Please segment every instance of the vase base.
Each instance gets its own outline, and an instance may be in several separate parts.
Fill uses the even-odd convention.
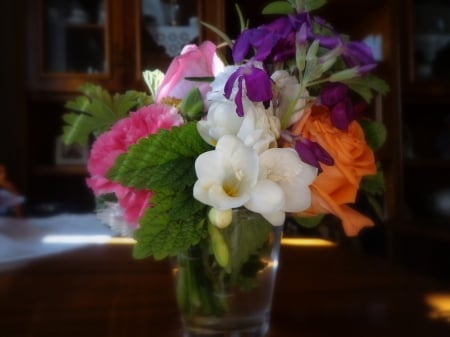
[[[269,323],[264,323],[258,326],[232,329],[232,328],[215,329],[201,328],[196,328],[188,327],[184,332],[183,337],[262,337],[266,336],[269,330]]]

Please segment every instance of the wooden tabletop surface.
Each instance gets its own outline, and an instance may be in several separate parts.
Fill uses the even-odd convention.
[[[182,337],[181,327],[175,301],[168,261],[134,260],[131,256],[131,245],[91,245],[67,252],[3,267],[0,273],[0,336],[9,337],[107,337]],[[326,336],[367,337],[414,336],[421,337],[450,336],[449,309],[437,308],[429,303],[430,296],[449,298],[450,289],[447,285],[412,274],[389,265],[384,261],[340,247],[297,247],[283,245],[281,252],[278,276],[275,290],[269,337],[289,337],[293,336],[316,337]]]

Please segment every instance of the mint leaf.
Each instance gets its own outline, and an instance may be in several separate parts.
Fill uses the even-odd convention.
[[[159,130],[158,133],[150,135],[146,138],[141,139],[138,143],[129,147],[128,151],[117,158],[115,164],[107,173],[107,177],[111,180],[118,181],[124,185],[139,189],[144,188],[151,190],[167,188],[175,190],[188,186],[193,186],[196,179],[194,164],[198,155],[213,148],[201,138],[196,127],[196,122],[192,122],[179,127],[173,127],[170,131],[166,130]]]
[[[151,256],[158,260],[162,259],[168,256],[173,256],[177,254],[181,251],[185,251],[191,246],[196,244],[207,235],[207,230],[205,224],[207,210],[207,206],[195,200],[192,195],[192,189],[188,188],[180,190],[173,190],[169,189],[155,190],[151,202],[153,206],[148,208],[143,216],[140,220],[140,227],[135,231],[134,236],[136,240],[133,253],[135,258],[139,259]]]

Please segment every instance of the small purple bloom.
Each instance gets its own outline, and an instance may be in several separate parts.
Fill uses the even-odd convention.
[[[227,99],[231,98],[232,91],[235,83],[238,82],[238,90],[235,97],[235,101],[237,108],[237,114],[242,117],[244,114],[242,101],[244,85],[245,83],[246,95],[253,102],[263,102],[266,107],[272,98],[272,84],[269,75],[262,69],[258,68],[251,64],[247,64],[238,68],[228,79],[225,85],[224,94]]]
[[[363,42],[353,41],[349,41],[344,46],[343,57],[348,67],[362,66],[367,65],[376,65],[376,62],[373,56],[371,49]]]
[[[295,142],[295,149],[299,155],[300,158],[305,162],[319,169],[319,173],[321,171],[320,162],[324,164],[329,166],[334,165],[334,160],[326,150],[321,146],[317,143],[304,138]]]
[[[356,119],[356,115],[355,110],[351,101],[349,97],[346,97],[345,99],[339,102],[331,108],[330,117],[332,124],[337,128],[341,130],[347,130],[348,126],[350,122]]]
[[[320,102],[325,105],[329,107],[331,107],[335,105],[339,102],[343,100],[347,95],[349,90],[347,86],[341,83],[329,83],[323,88],[320,94]]]

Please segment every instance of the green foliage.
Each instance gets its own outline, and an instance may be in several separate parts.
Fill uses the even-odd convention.
[[[79,90],[81,94],[74,99],[66,102],[65,107],[70,112],[63,115],[64,122],[62,139],[65,144],[69,144],[78,143],[82,145],[87,144],[90,135],[97,136],[106,131],[117,121],[127,116],[130,110],[152,103],[151,97],[144,93],[135,91],[128,91],[123,94],[116,94],[112,96],[105,90],[101,87],[90,83],[85,83]]]
[[[206,22],[202,21],[200,21],[200,23],[211,30],[215,33],[221,38],[222,38],[225,43],[231,48],[232,48],[233,44],[232,40],[222,31],[216,27]]]
[[[263,218],[260,214],[251,212],[245,209],[240,209],[238,213],[233,214],[234,217],[238,216],[238,219],[233,219],[233,223],[236,221],[237,225],[232,224],[225,228],[220,230],[229,250],[229,263],[225,269],[230,275],[232,281],[235,282],[239,279],[242,267],[249,259],[251,255],[256,254],[264,245],[272,229],[272,225]]]
[[[187,95],[183,100],[181,106],[181,112],[187,121],[199,120],[203,113],[204,106],[203,101],[200,90],[195,86]]]
[[[308,216],[298,217],[300,216],[293,217],[296,223],[303,227],[308,228],[312,228],[317,227],[321,222],[324,217],[323,213],[322,215],[312,216]]]
[[[140,220],[140,227],[133,233],[136,240],[133,253],[135,258],[140,259],[152,256],[157,260],[176,255],[182,251],[186,251],[190,247],[200,242],[207,234],[205,223],[207,207],[194,199],[192,196],[192,190],[188,188],[176,190],[168,188],[155,190],[154,195],[151,199],[152,207],[147,208],[146,212]]]
[[[360,190],[373,195],[380,195],[384,192],[385,188],[385,184],[384,177],[382,173],[383,172],[378,172],[374,175],[372,175],[364,176],[361,182],[360,186]]]
[[[384,95],[389,91],[389,87],[387,83],[382,79],[372,74],[368,74],[364,76],[354,77],[350,79],[343,80],[342,82],[348,86],[352,90],[360,95],[366,102],[370,103],[373,98],[373,91]]]
[[[107,177],[112,180],[121,182],[123,185],[133,187],[138,189],[145,188],[151,190],[162,189],[167,188],[175,190],[189,186],[193,186],[196,180],[194,168],[194,163],[199,154],[212,149],[210,145],[204,142],[198,133],[196,126],[196,122],[191,122],[179,127],[174,127],[170,131],[162,129],[155,134],[150,135],[146,138],[141,139],[138,143],[129,147],[128,151],[117,158],[115,164],[108,172]]]
[[[197,179],[195,174],[194,165],[195,159],[202,153],[212,149],[210,145],[204,142],[197,131],[195,122],[191,122],[179,127],[175,127],[170,130],[161,130],[157,133],[140,140],[137,144],[131,146],[127,152],[118,157],[114,165],[107,174],[107,178],[137,189],[145,188],[154,192],[151,202],[151,206],[140,220],[140,227],[135,233],[136,243],[134,253],[135,258],[142,258],[150,256],[159,259],[176,254],[198,243],[207,233],[205,223],[207,206],[195,200],[192,194],[192,187]]]
[[[275,1],[267,5],[263,10],[263,14],[288,14],[293,13],[294,9],[298,12],[311,11],[315,10],[321,7],[326,4],[327,0],[288,0],[284,1]]]
[[[294,11],[293,5],[286,1],[277,1],[270,3],[263,8],[262,14],[292,14]]]
[[[371,148],[375,151],[378,151],[384,144],[386,140],[387,134],[387,130],[384,124],[374,121],[364,120],[360,120],[359,122],[364,131],[366,141]]]
[[[143,72],[143,77],[151,94],[151,95],[154,99],[156,98],[156,94],[159,87],[165,76],[163,72],[158,69],[151,71],[147,70]]]

